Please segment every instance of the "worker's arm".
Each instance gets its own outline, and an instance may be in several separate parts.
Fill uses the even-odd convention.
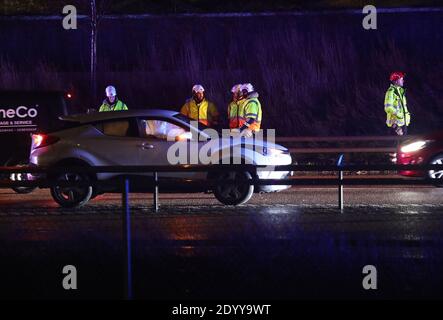
[[[100,106],[99,111],[100,112],[108,111],[106,109],[106,105],[104,103]]]
[[[252,101],[253,102],[249,102],[245,107],[245,115],[246,121],[240,129],[242,131],[248,128],[257,121],[259,109],[259,107],[257,103]]]
[[[242,131],[249,128],[250,126],[256,122],[256,120],[252,118],[247,118],[247,120],[242,126],[240,129],[240,131]]]
[[[122,102],[123,106],[122,105],[122,110],[128,110],[128,108],[126,104]]]
[[[180,113],[184,115],[189,117],[189,107],[188,103],[185,103],[180,110]]]

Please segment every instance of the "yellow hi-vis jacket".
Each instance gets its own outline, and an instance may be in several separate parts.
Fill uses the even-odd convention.
[[[385,96],[385,100],[384,107],[387,117],[386,123],[388,127],[392,127],[394,124],[398,126],[409,126],[410,122],[410,114],[407,108],[407,102],[405,94],[405,89],[399,86],[391,85],[387,91]]]
[[[112,105],[111,105],[107,99],[105,99],[99,109],[99,112],[115,111],[128,110],[127,106],[120,100],[116,99]]]
[[[218,120],[219,114],[215,104],[205,99],[201,103],[197,104],[193,98],[189,98],[186,102],[181,108],[180,113],[192,119],[196,120],[205,125],[209,127],[212,127],[218,124]]]
[[[238,115],[232,111],[236,109],[231,107],[231,112],[229,116],[230,120],[234,118],[238,119],[237,122],[238,125],[237,128],[246,127],[253,131],[259,131],[260,129],[262,118],[262,112],[261,105],[258,99],[258,93],[253,92],[246,99],[242,99],[237,102],[238,108],[236,111],[238,111]]]
[[[236,101],[231,101],[228,106],[228,112],[229,127],[230,129],[239,128],[242,126],[240,124],[239,126],[240,120],[239,111],[240,107],[239,103]]]

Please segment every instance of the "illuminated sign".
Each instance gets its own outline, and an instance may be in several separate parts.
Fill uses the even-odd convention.
[[[0,106],[0,132],[33,132],[37,130],[37,124],[35,121],[38,116],[38,104],[34,107],[19,106],[17,107],[7,107],[7,108]]]

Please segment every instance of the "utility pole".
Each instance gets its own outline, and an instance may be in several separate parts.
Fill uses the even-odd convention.
[[[91,40],[90,47],[90,75],[91,95],[93,99],[94,103],[96,103],[97,97],[97,78],[96,74],[97,68],[97,11],[96,0],[90,0],[91,10],[91,37],[90,42]]]

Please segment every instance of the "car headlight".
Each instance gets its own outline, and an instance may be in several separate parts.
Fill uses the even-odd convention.
[[[430,141],[419,140],[405,145],[400,148],[401,152],[406,153],[408,153],[415,152],[424,148]]]

